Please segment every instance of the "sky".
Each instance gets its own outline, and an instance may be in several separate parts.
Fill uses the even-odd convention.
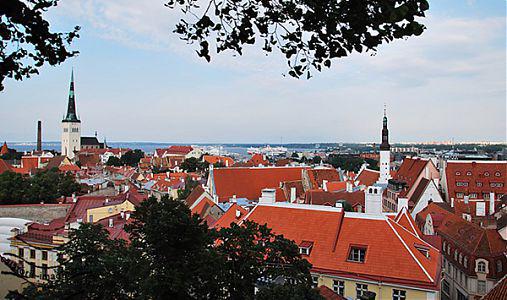
[[[266,56],[254,47],[248,48],[243,56],[221,55],[213,57],[210,64],[197,57],[193,49],[171,32],[181,16],[179,11],[165,8],[161,0],[144,1],[132,0],[63,0],[46,15],[55,31],[70,31],[75,24],[81,26],[80,37],[70,48],[80,52],[79,56],[54,67],[44,67],[39,75],[20,82],[9,79],[5,81],[5,91],[0,93],[0,141],[36,141],[36,120],[43,120],[43,141],[56,141],[60,139],[60,123],[66,109],[71,69],[74,68],[77,112],[81,120],[83,135],[93,135],[95,131],[109,141],[143,141],[185,143],[280,143],[335,142],[379,142],[380,138],[383,106],[387,106],[391,142],[450,141],[506,141],[506,0],[430,0],[430,10],[422,22],[428,29],[420,36],[380,46],[376,55],[356,54],[334,61],[332,68],[319,73],[309,80],[281,76],[287,72],[285,59],[277,54]]]

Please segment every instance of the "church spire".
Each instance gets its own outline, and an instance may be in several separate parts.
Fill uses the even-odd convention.
[[[380,146],[380,150],[390,150],[389,140],[388,135],[389,137],[389,132],[387,126],[387,121],[388,123],[386,111],[386,107],[384,104],[383,128],[382,131],[382,142]]]
[[[65,122],[80,122],[80,121],[77,117],[75,102],[74,84],[74,80],[73,69],[71,75],[71,80],[69,92],[68,105],[66,117],[61,121]]]

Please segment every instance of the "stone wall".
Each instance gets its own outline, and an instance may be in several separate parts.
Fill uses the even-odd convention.
[[[35,204],[31,205],[0,205],[0,218],[19,218],[41,223],[47,223],[54,219],[58,218],[65,217],[67,213],[71,206],[70,204]]]

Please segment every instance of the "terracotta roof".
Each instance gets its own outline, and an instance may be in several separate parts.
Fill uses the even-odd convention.
[[[310,190],[305,193],[304,198],[304,203],[308,204],[321,205],[335,206],[335,203],[340,200],[345,200],[353,207],[360,205],[364,208],[365,206],[365,196],[364,191],[346,192],[347,191],[335,192],[326,192],[322,190]]]
[[[418,224],[424,224],[428,214],[431,214],[432,218],[437,218],[441,219],[438,223],[434,222],[435,231],[446,239],[451,241],[465,252],[485,257],[493,256],[504,252],[507,246],[507,242],[503,240],[496,230],[490,229],[485,229],[473,223],[466,221],[461,217],[443,208],[435,203],[431,203],[416,216],[416,220]]]
[[[287,181],[301,180],[303,167],[261,167],[259,168],[214,168],[212,172],[212,178],[215,191],[221,202],[227,201],[235,195],[238,198],[246,198],[250,200],[257,200],[261,195],[261,190],[265,188],[276,188],[280,187],[281,183]]]
[[[191,211],[193,214],[197,214],[202,218],[204,218],[207,214],[208,211],[210,207],[214,206],[215,204],[212,200],[207,197],[204,197],[200,202],[191,209]]]
[[[507,194],[507,162],[505,161],[448,161],[445,170],[445,175],[447,187],[447,193],[449,198],[457,198],[457,193],[463,193],[464,195],[468,195],[472,193],[476,193],[478,199],[483,199],[483,193]],[[497,184],[501,184],[503,186],[498,186]],[[466,186],[462,184],[466,182]]]
[[[91,154],[83,153],[79,153],[77,157],[78,157],[78,161],[80,162],[81,166],[86,167],[94,166],[100,163],[100,158],[98,154]]]
[[[310,169],[306,170],[310,182],[311,188],[315,189],[321,187],[322,187],[323,182],[324,180],[331,181],[340,181],[340,176],[337,170],[333,168],[329,168],[331,169]]]
[[[59,168],[62,164],[66,157],[61,155],[60,156],[56,156],[49,160],[49,161],[45,167],[43,169],[50,170],[54,168]]]
[[[318,287],[319,292],[322,297],[327,300],[347,300],[344,297],[336,293],[325,285],[321,285],[323,286]]]
[[[62,172],[77,172],[81,170],[79,167],[73,164],[69,164],[65,165],[61,165],[58,169]]]
[[[420,182],[419,183],[415,189],[409,200],[409,205],[411,208],[416,206],[427,187],[430,182],[431,181],[425,178],[421,178]]]
[[[58,233],[63,231],[65,224],[65,218],[57,218],[48,223],[49,224],[32,223],[28,225],[28,230],[24,233],[15,236],[14,239],[19,240],[25,242],[35,242],[49,245],[53,245],[53,236]]]
[[[203,158],[203,160],[211,164],[221,163],[225,166],[231,166],[234,164],[234,160],[232,158],[224,156],[218,156],[208,155],[204,155]]]
[[[104,228],[109,234],[109,239],[122,239],[128,242],[130,241],[129,235],[125,230],[125,225],[129,224],[133,222],[132,218],[127,219],[125,214],[130,214],[133,212],[124,212],[123,218],[121,214],[122,213],[116,214],[99,220],[95,223],[101,224]],[[110,228],[110,221],[108,220],[112,220],[112,225]]]
[[[347,185],[347,181],[331,181],[326,183],[326,187],[327,191],[332,192],[336,192],[340,191],[345,190]]]
[[[11,166],[5,161],[2,159],[0,159],[0,174],[1,174],[7,171],[13,171]]]
[[[231,223],[237,223],[241,221],[247,215],[248,211],[242,207],[234,203],[216,222],[213,226],[214,228],[219,229],[223,227],[229,227]]]
[[[344,213],[338,209],[329,207],[294,204],[274,204],[268,205],[258,204],[246,218],[261,224],[267,224],[275,233],[283,235],[299,244],[303,241],[310,241],[314,243],[309,255],[305,256],[312,265],[312,272],[322,273],[351,278],[367,278],[371,280],[381,280],[387,283],[393,283],[438,290],[440,269],[440,252],[394,221],[381,215],[373,216],[357,213]],[[348,259],[351,247],[361,247],[366,248],[365,260],[361,263],[349,261]],[[428,258],[416,248],[419,244],[428,247]]]
[[[204,188],[200,185],[197,185],[192,191],[189,195],[185,200],[186,203],[188,207],[191,207],[205,192]]]
[[[411,188],[415,182],[430,160],[427,160],[419,158],[412,158],[406,157],[400,167],[397,171],[394,179],[405,182],[407,186],[407,190]]]
[[[413,234],[419,237],[420,237],[424,236],[420,230],[406,208],[402,208],[398,213],[394,219],[395,223],[396,222],[402,226]]]
[[[482,300],[503,300],[507,299],[507,275],[505,275],[500,281],[496,283],[492,290],[480,299]]]
[[[285,195],[285,199],[290,200],[291,193],[291,189],[294,188],[296,189],[296,199],[303,195],[304,193],[304,189],[303,185],[302,180],[297,180],[293,181],[286,181],[282,183],[282,188],[284,192]]]
[[[167,148],[156,149],[155,151],[157,155],[157,156],[162,157],[168,155],[180,155],[184,156],[191,152],[194,148],[190,146],[186,146],[174,145]]]
[[[380,173],[379,171],[373,170],[372,170],[365,168],[360,171],[355,180],[358,181],[360,185],[370,186],[374,184],[379,179]]]
[[[258,166],[262,165],[265,166],[269,165],[269,161],[261,154],[253,154],[248,162],[252,164],[252,166]]]
[[[0,150],[0,155],[4,155],[9,153],[9,150],[7,145],[5,141],[4,142],[4,143]]]

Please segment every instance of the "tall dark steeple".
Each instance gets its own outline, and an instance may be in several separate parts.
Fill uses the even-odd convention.
[[[387,126],[387,119],[386,112],[386,108],[384,105],[383,129],[382,130],[382,142],[380,146],[380,150],[382,151],[383,150],[387,151],[390,150],[390,147],[388,139],[389,134]]]
[[[75,101],[74,84],[74,82],[73,69],[71,75],[71,80],[69,93],[68,106],[66,117],[61,121],[63,122],[80,122],[80,121],[77,117]]]

